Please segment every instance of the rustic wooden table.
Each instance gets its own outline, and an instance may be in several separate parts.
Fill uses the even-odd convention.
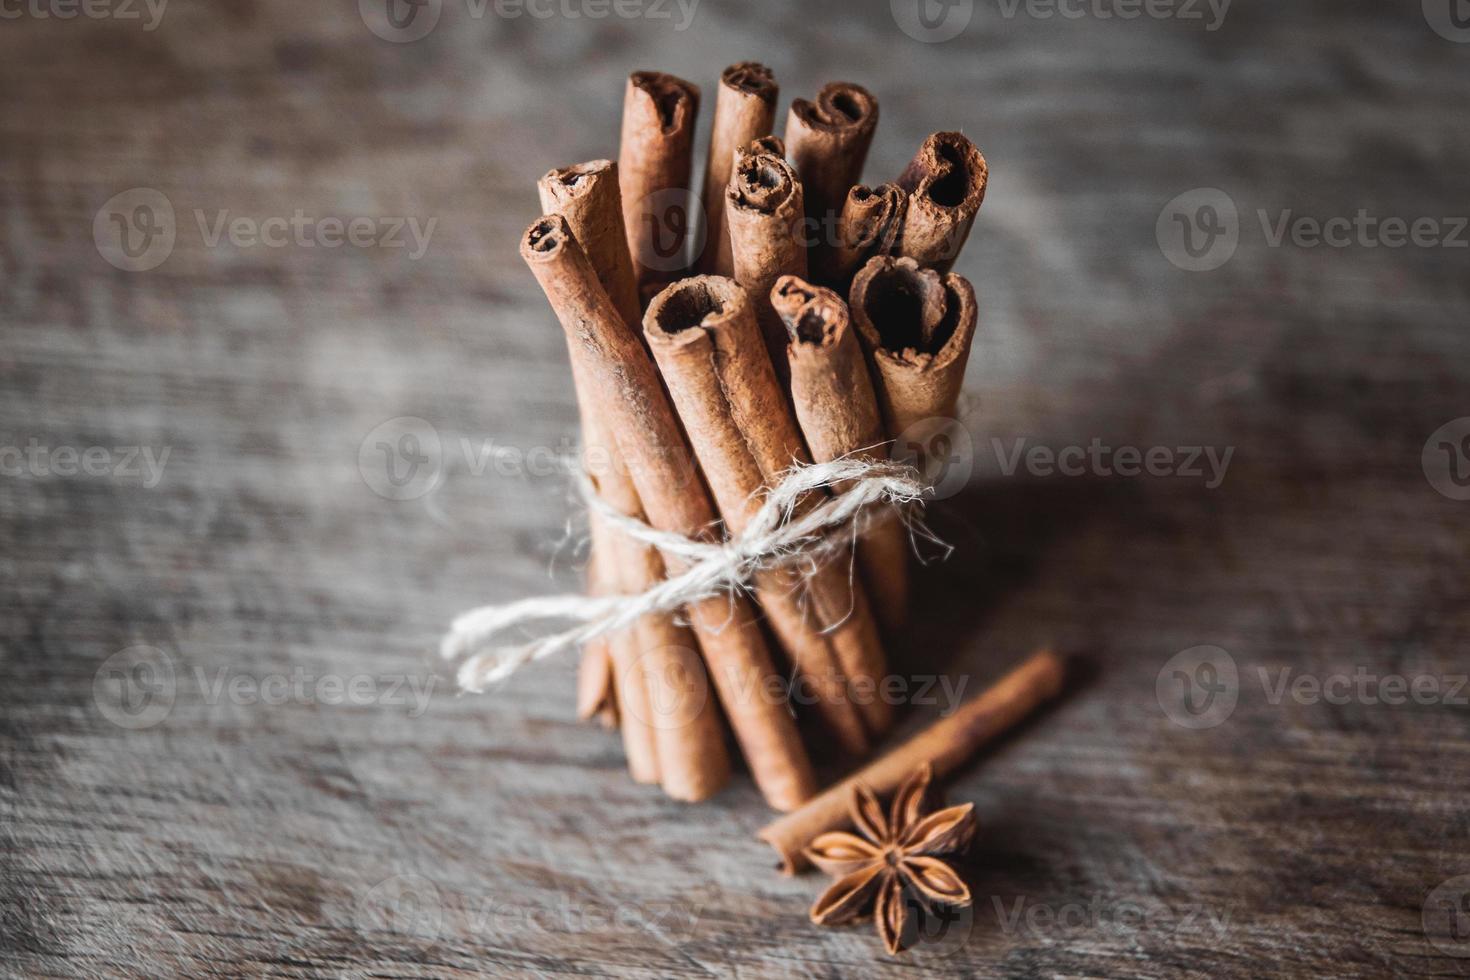
[[[1470,195],[1470,51],[1460,3],[1150,4],[1036,1],[883,4],[641,0],[520,5],[433,0],[394,29],[374,3],[94,4],[9,4],[0,36],[3,344],[0,348],[0,814],[0,972],[23,976],[862,975],[1107,976],[1460,975],[1470,969],[1470,728],[1465,654],[1470,635],[1470,337],[1465,214]],[[979,285],[983,325],[968,377],[969,482],[934,508],[934,523],[958,550],[919,579],[919,625],[895,658],[911,676],[940,673],[971,692],[1046,642],[1088,664],[1066,698],[957,776],[949,796],[976,802],[982,829],[968,870],[977,904],[936,943],[890,959],[868,929],[819,930],[804,915],[825,879],[780,877],[754,833],[770,817],[746,778],[694,809],[629,783],[615,736],[573,720],[573,662],[538,665],[490,696],[456,697],[433,645],[458,610],[574,583],[567,488],[545,463],[576,428],[562,337],[514,247],[536,209],[532,181],[551,166],[615,153],[622,77],[655,66],[710,85],[720,65],[751,56],[775,66],[786,100],[840,76],[862,81],[883,101],[868,177],[894,175],[929,130],[963,128],[991,160],[993,186],[959,270]],[[911,710],[907,728],[945,706]]]

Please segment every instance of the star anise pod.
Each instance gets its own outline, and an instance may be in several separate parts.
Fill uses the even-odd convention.
[[[898,788],[887,816],[872,789],[857,783],[850,806],[851,818],[862,836],[840,831],[820,834],[804,852],[809,861],[837,879],[818,899],[809,912],[813,924],[834,925],[864,920],[870,913],[875,918],[877,931],[890,955],[900,952],[911,909],[905,895],[911,893],[928,909],[968,906],[972,900],[969,889],[950,865],[938,857],[967,849],[975,832],[973,804],[967,803],[924,814],[925,795],[932,778],[932,768],[925,763]]]

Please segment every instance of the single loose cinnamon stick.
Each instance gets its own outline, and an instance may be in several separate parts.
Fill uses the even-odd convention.
[[[811,246],[809,264],[819,282],[831,278],[839,216],[850,188],[859,182],[878,119],[878,100],[862,86],[847,82],[833,82],[823,86],[815,101],[793,99],[786,124],[785,145],[803,184],[807,222],[806,239]]]
[[[907,208],[908,196],[897,184],[885,183],[872,188],[859,184],[849,191],[838,223],[837,240],[832,259],[830,286],[844,296],[855,273],[872,257],[891,254],[896,245]]]
[[[724,277],[699,276],[669,286],[652,300],[644,318],[645,334],[730,534],[739,534],[759,510],[761,490],[773,487],[794,463],[808,461],[794,422],[765,349],[745,289]],[[893,708],[879,696],[878,684],[885,671],[883,651],[861,583],[849,579],[845,563],[829,562],[809,571],[770,570],[756,577],[757,594],[773,628],[796,668],[815,687],[817,711],[846,751],[860,753],[889,726]],[[800,506],[815,506],[819,501],[813,494]]]
[[[620,317],[564,218],[553,214],[531,224],[521,242],[521,255],[531,268],[568,335],[575,363],[583,364],[589,399],[615,436],[651,525],[687,537],[711,537],[715,512],[646,349]],[[711,598],[686,607],[719,697],[754,778],[770,806],[778,810],[791,810],[814,792],[814,776],[782,692],[782,684],[749,604],[737,596]],[[683,570],[672,558],[665,559],[671,574]]]
[[[789,375],[786,332],[770,301],[770,292],[778,277],[785,275],[805,276],[807,272],[807,251],[802,237],[804,220],[802,186],[792,166],[784,159],[784,149],[778,137],[768,136],[737,148],[725,200],[729,235],[733,251],[734,279],[744,287],[755,313],[768,354],[783,388]]]
[[[926,139],[897,182],[909,195],[908,206],[897,248],[897,254],[913,258],[921,265],[945,272],[950,269],[965,243],[976,215],[983,201],[988,180],[988,168],[984,157],[969,139],[959,132],[938,132]]]
[[[702,272],[728,276],[733,274],[733,257],[725,219],[725,195],[733,167],[736,150],[754,140],[771,132],[779,89],[770,68],[756,62],[740,62],[724,69],[717,93],[702,202],[707,229],[702,254],[697,266]]]
[[[851,455],[863,459],[885,459],[887,439],[863,351],[850,322],[847,304],[832,290],[813,286],[794,276],[782,276],[771,291],[771,302],[789,333],[790,390],[797,420],[813,461],[820,463]],[[863,533],[858,550],[859,566],[874,613],[890,638],[905,623],[908,582],[908,538],[903,524],[894,516],[875,519]],[[849,487],[837,485],[834,490],[841,493]]]
[[[977,697],[894,748],[853,775],[832,786],[798,810],[767,825],[757,835],[777,850],[784,873],[791,874],[808,864],[802,850],[820,834],[850,826],[848,807],[854,785],[860,783],[881,797],[892,792],[921,765],[928,762],[940,778],[963,764],[981,747],[1022,720],[1039,705],[1060,693],[1064,676],[1063,662],[1052,652],[1044,651],[1034,654]]]
[[[651,773],[671,797],[688,801],[704,799],[716,792],[728,778],[729,765],[719,716],[708,696],[708,682],[701,662],[684,654],[697,646],[693,635],[668,614],[643,616],[632,629],[608,638],[625,746],[635,778]],[[639,307],[622,221],[617,169],[610,161],[598,160],[550,172],[537,183],[543,210],[561,214],[596,270],[598,278],[630,332],[638,322]],[[586,469],[599,496],[625,515],[643,519],[643,506],[604,414],[598,411],[584,362],[573,354],[573,375],[582,412],[585,454],[598,462]],[[627,538],[594,512],[591,519],[594,555],[594,592],[638,594],[665,578],[663,560],[653,549]],[[652,766],[642,756],[651,752]]]
[[[689,213],[693,140],[699,101],[699,88],[668,73],[642,71],[631,74],[625,92],[618,164],[620,176],[625,231],[642,299],[684,271],[689,243],[696,230],[695,216]]]
[[[956,274],[921,268],[913,258],[873,257],[855,277],[850,294],[850,310],[858,335],[873,362],[875,387],[889,436],[900,437],[916,423],[931,418],[952,418],[976,328],[977,304],[970,282]]]

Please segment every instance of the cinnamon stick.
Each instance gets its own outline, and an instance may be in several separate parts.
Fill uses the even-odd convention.
[[[614,434],[651,525],[689,537],[711,537],[715,512],[646,349],[620,317],[564,218],[552,214],[531,224],[519,247],[568,335],[574,363],[583,364],[589,400]],[[814,792],[814,777],[794,722],[779,692],[781,681],[749,604],[738,596],[711,598],[685,607],[719,698],[753,775],[768,803],[777,810],[791,810]],[[666,559],[671,574],[683,570],[671,557]]]
[[[720,719],[707,694],[708,683],[701,663],[683,654],[697,645],[690,631],[667,614],[643,616],[632,629],[608,638],[625,748],[636,780],[660,782],[671,797],[692,802],[713,795],[728,778],[729,766]],[[597,272],[597,278],[630,331],[638,321],[639,305],[622,223],[617,167],[609,161],[600,160],[548,172],[537,184],[543,211],[560,213]],[[642,520],[643,506],[605,417],[597,408],[585,363],[573,354],[573,376],[582,413],[584,452],[598,462],[586,468],[598,495],[622,513]],[[595,512],[590,517],[594,559],[594,592],[636,594],[664,579],[665,569],[659,553],[620,534]]]
[[[677,277],[687,265],[687,250],[698,224],[689,212],[694,131],[699,102],[699,88],[666,72],[640,71],[630,75],[625,92],[618,164],[620,176],[625,230],[641,298],[657,290],[662,284]]]
[[[737,148],[725,200],[729,236],[733,250],[734,279],[744,287],[754,309],[768,355],[783,386],[789,374],[786,352],[786,332],[770,301],[770,291],[780,275],[807,275],[807,254],[802,231],[804,219],[802,186],[792,166],[784,159],[784,147],[778,137],[766,136]]]
[[[908,196],[897,184],[885,183],[872,188],[860,184],[849,190],[838,224],[836,243],[830,271],[832,288],[845,296],[854,275],[871,257],[890,254],[896,246],[907,208]]]
[[[786,149],[803,183],[807,221],[806,238],[811,247],[809,264],[819,282],[831,279],[838,218],[850,188],[858,184],[878,120],[878,100],[862,86],[847,82],[830,82],[821,89],[815,101],[794,99],[789,111],[785,133]]]
[[[737,535],[747,526],[760,506],[759,492],[776,484],[791,464],[808,459],[763,344],[745,289],[725,277],[699,276],[669,286],[652,300],[644,318],[645,334],[729,531]],[[757,595],[775,632],[796,668],[816,690],[816,709],[844,750],[859,754],[890,725],[892,711],[876,688],[885,668],[882,649],[861,582],[850,581],[844,563],[828,562],[811,571],[770,570],[756,577]],[[819,501],[813,496],[804,503],[813,507]]]
[[[921,765],[929,763],[940,777],[963,765],[981,747],[1022,720],[1038,706],[1060,693],[1064,676],[1063,662],[1051,651],[1041,651],[1028,658],[982,694],[900,744],[854,774],[836,784],[794,812],[767,825],[757,835],[777,850],[784,873],[791,874],[808,864],[802,850],[820,834],[851,826],[848,807],[854,785],[860,783],[881,797],[892,792]]]
[[[789,335],[790,392],[797,420],[813,461],[821,463],[849,455],[863,459],[882,459],[886,456],[887,439],[863,351],[851,326],[847,305],[834,291],[809,284],[795,276],[782,276],[769,296]],[[862,534],[858,551],[859,567],[875,616],[891,638],[905,622],[908,584],[908,540],[904,526],[895,516],[875,519]],[[840,493],[849,487],[840,485],[833,488]]]
[[[988,168],[984,157],[971,141],[959,132],[938,132],[926,139],[897,182],[908,194],[908,206],[896,253],[914,259],[921,265],[945,272],[950,269],[965,243],[976,215],[983,201],[988,180]]]
[[[860,339],[873,364],[875,388],[889,436],[900,437],[916,423],[929,418],[952,418],[975,332],[977,308],[973,287],[961,275],[920,268],[915,259],[879,257],[872,258],[855,277],[850,294],[850,311]]]
[[[723,71],[717,92],[707,168],[702,200],[707,229],[703,251],[697,266],[702,272],[728,276],[733,274],[733,256],[725,218],[725,195],[733,167],[736,150],[752,141],[771,132],[779,89],[771,69],[756,61],[734,63]]]

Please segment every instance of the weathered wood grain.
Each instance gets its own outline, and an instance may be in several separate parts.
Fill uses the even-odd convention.
[[[1470,411],[1465,249],[1270,246],[1255,214],[1453,216],[1470,202],[1470,48],[1434,34],[1417,5],[1324,2],[1231,7],[1219,31],[1188,20],[1039,19],[981,2],[963,35],[939,45],[911,40],[883,4],[699,2],[687,31],[673,19],[504,18],[449,0],[433,33],[412,45],[380,41],[347,3],[170,4],[155,31],[125,21],[20,17],[0,25],[0,449],[103,447],[105,475],[67,474],[64,461],[0,476],[0,971],[17,976],[896,976],[1462,976],[1470,948],[1434,888],[1469,871],[1470,718],[1463,703],[1327,704],[1270,696],[1282,673],[1462,677],[1470,631],[1470,504],[1435,492],[1420,463],[1430,433]],[[685,808],[627,780],[615,735],[573,722],[573,663],[546,664],[486,698],[454,697],[432,645],[456,611],[577,581],[565,486],[553,475],[504,475],[480,450],[563,446],[576,424],[561,335],[514,252],[547,168],[614,152],[622,77],[657,67],[708,85],[721,65],[753,56],[775,67],[786,99],[848,77],[877,93],[884,107],[866,177],[892,178],[930,130],[964,129],[991,162],[992,186],[958,270],[978,284],[982,329],[968,377],[975,474],[933,517],[957,553],[918,576],[915,634],[895,662],[976,688],[1046,641],[1091,663],[1071,696],[953,781],[950,797],[976,801],[983,831],[969,868],[975,911],[936,945],[890,960],[867,929],[817,931],[804,915],[822,880],[780,877],[754,833],[769,816],[745,778],[707,805]],[[206,215],[437,218],[427,249],[208,246],[193,212]],[[1234,447],[1224,479],[1005,474],[990,439],[1034,445]],[[1237,254],[1214,272],[1183,272],[1162,256],[1154,226],[1165,201],[1200,186],[1224,189],[1243,218]],[[151,272],[114,269],[93,245],[93,217],[113,195],[140,186],[166,194],[178,220],[173,253]],[[1225,723],[1196,731],[1171,722],[1155,686],[1171,656],[1204,643],[1228,650],[1239,670],[1238,705]],[[426,419],[441,440],[439,487],[411,501],[380,497],[374,427],[402,415]],[[131,674],[141,716],[119,714],[112,656],[142,645],[176,670],[170,709],[150,674]],[[158,479],[117,472],[130,446],[169,453]],[[350,703],[314,686],[324,677],[361,685]]]

